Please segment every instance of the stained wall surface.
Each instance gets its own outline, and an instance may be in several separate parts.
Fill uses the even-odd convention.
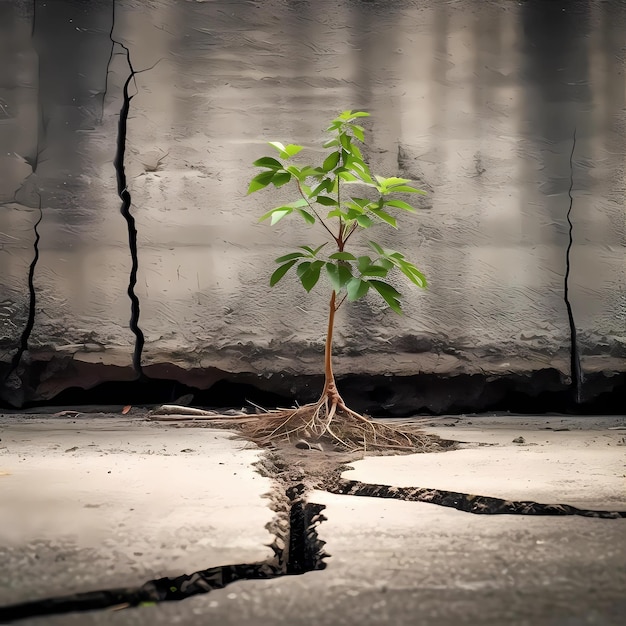
[[[13,397],[37,369],[36,386],[27,395],[47,398],[73,383],[85,386],[120,377],[136,361],[154,375],[176,377],[193,371],[195,385],[210,384],[209,371],[271,375],[319,373],[329,295],[323,287],[307,295],[292,279],[268,290],[274,257],[288,247],[322,240],[323,232],[282,222],[274,228],[256,221],[262,213],[293,194],[286,188],[245,196],[254,159],[268,153],[267,140],[302,143],[304,159],[322,159],[323,128],[342,109],[367,109],[367,157],[377,173],[410,177],[429,193],[418,200],[419,212],[403,217],[400,231],[376,226],[374,237],[406,254],[427,274],[428,290],[403,285],[405,316],[398,317],[373,296],[340,310],[336,335],[337,373],[509,375],[553,368],[568,380],[572,342],[566,303],[570,300],[583,376],[599,371],[609,375],[626,371],[626,82],[626,3],[594,0],[568,2],[281,0],[31,2],[0,0],[0,362],[5,363],[4,397]],[[115,161],[124,166],[131,217],[121,215]],[[569,237],[568,210],[573,225],[567,300],[565,293]],[[136,230],[136,269],[132,255],[133,219]]]

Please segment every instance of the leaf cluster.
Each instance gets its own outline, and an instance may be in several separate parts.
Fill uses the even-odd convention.
[[[407,178],[373,176],[358,145],[365,142],[365,129],[358,123],[360,119],[369,116],[367,112],[347,110],[336,117],[327,129],[332,137],[322,145],[330,151],[320,166],[307,165],[299,166],[293,164],[290,159],[302,151],[304,146],[269,142],[278,156],[265,156],[252,163],[263,170],[250,181],[248,195],[272,185],[277,188],[292,182],[297,188],[299,196],[295,201],[275,207],[261,217],[260,221],[269,220],[272,226],[291,214],[300,218],[310,225],[319,224],[328,233],[329,241],[316,248],[305,245],[290,253],[277,258],[278,268],[271,276],[270,285],[274,287],[294,266],[298,278],[307,293],[318,283],[322,270],[326,273],[334,291],[343,296],[336,308],[346,299],[352,301],[360,299],[372,289],[378,293],[391,309],[401,314],[400,293],[386,280],[389,271],[397,269],[416,286],[426,287],[426,280],[423,274],[399,252],[384,248],[374,241],[368,241],[374,256],[356,256],[344,248],[355,232],[364,230],[381,223],[398,228],[395,211],[415,212],[415,208],[396,194],[423,194],[424,192],[412,186]],[[326,245],[334,242],[333,252],[327,253]],[[358,195],[347,194],[346,189],[355,189]]]

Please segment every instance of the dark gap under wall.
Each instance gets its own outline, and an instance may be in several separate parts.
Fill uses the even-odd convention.
[[[338,379],[339,389],[347,403],[357,410],[378,417],[401,417],[419,413],[430,415],[488,412],[508,412],[516,414],[622,414],[626,394],[626,374],[611,376],[588,374],[585,383],[586,395],[579,404],[572,395],[570,385],[556,370],[547,369],[528,375],[512,375],[496,378],[484,375],[463,375],[447,377],[426,374],[406,377],[366,376],[345,376]],[[47,399],[26,401],[18,407],[5,399],[0,400],[0,407],[28,409],[49,406],[72,406],[125,405],[144,406],[178,403],[214,408],[246,408],[254,412],[254,404],[267,408],[291,406],[316,400],[324,382],[320,376],[280,376],[260,377],[248,374],[226,376],[204,389],[175,380],[162,378],[104,382],[88,389],[70,387]]]

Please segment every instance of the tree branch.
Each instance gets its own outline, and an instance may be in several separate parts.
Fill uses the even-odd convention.
[[[335,236],[326,224],[313,206],[309,201],[303,191],[299,180],[297,180],[298,189],[302,197],[321,224],[337,244],[338,246],[340,240]]]

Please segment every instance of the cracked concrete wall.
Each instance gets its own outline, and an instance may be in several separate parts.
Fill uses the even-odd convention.
[[[343,108],[365,108],[373,114],[368,123],[369,158],[375,171],[414,178],[428,193],[415,217],[404,217],[402,232],[377,231],[376,236],[411,257],[431,281],[427,292],[404,286],[406,315],[398,318],[373,297],[340,311],[337,333],[337,373],[509,375],[553,368],[568,377],[572,344],[564,295],[570,199],[573,243],[570,256],[569,294],[583,374],[624,372],[626,351],[625,84],[626,8],[622,2],[577,1],[560,8],[550,3],[467,2],[457,3],[319,1],[207,2],[30,2],[0,0],[2,62],[0,69],[0,361],[9,367],[21,345],[29,346],[4,384],[3,398],[13,397],[37,369],[36,386],[25,395],[49,397],[65,387],[132,377],[133,354],[148,374],[210,384],[214,372],[291,375],[319,373],[327,304],[323,290],[307,295],[291,280],[270,291],[267,284],[277,250],[321,237],[315,230],[293,233],[285,223],[274,229],[256,222],[258,216],[290,193],[283,189],[245,197],[254,159],[266,153],[266,140],[292,140],[306,146],[305,155],[316,159],[326,121]],[[137,234],[136,323],[146,343],[138,346],[131,328],[129,229],[121,211],[114,162],[125,101],[128,106],[123,165]],[[39,257],[33,271],[34,300],[28,294],[39,205],[41,209]]]

